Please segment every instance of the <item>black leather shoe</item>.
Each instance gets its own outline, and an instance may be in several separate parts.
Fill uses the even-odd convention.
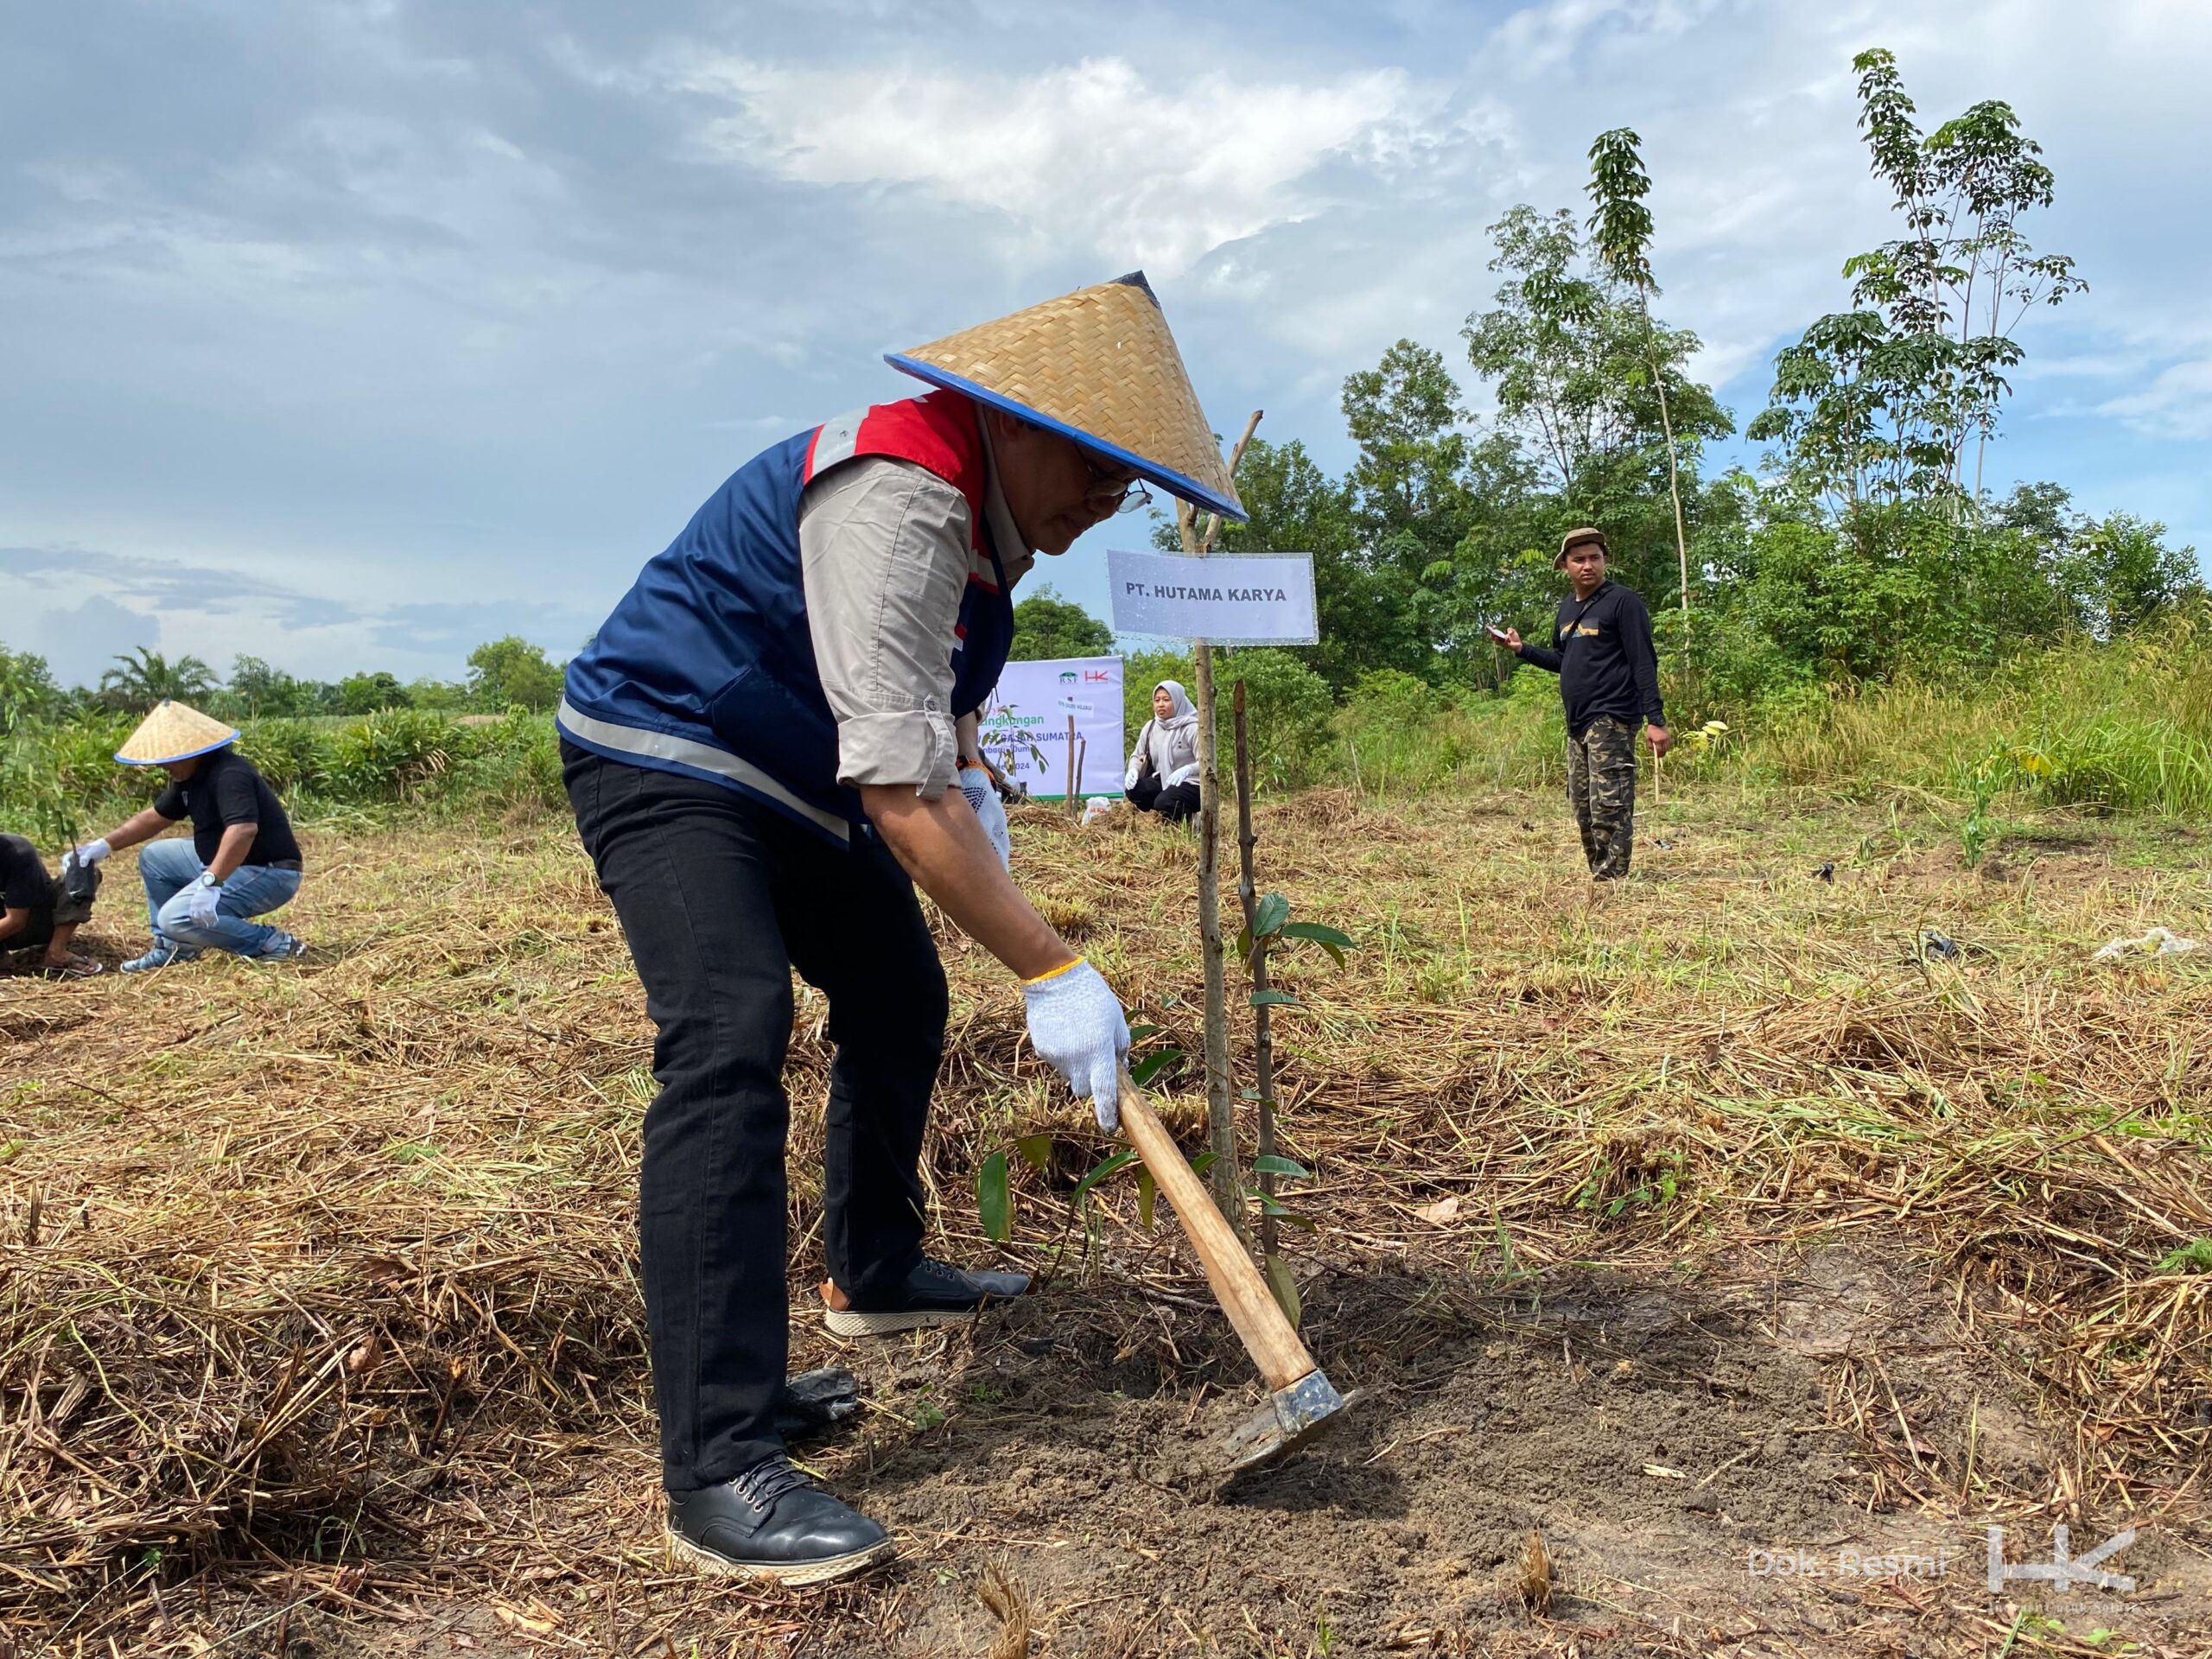
[[[1031,1281],[1027,1274],[1008,1272],[966,1270],[925,1257],[899,1285],[856,1300],[845,1309],[830,1308],[825,1312],[826,1328],[837,1336],[869,1336],[960,1322],[975,1315],[987,1302],[1011,1300],[1027,1292]]]
[[[676,1556],[707,1573],[733,1577],[771,1579],[796,1586],[840,1579],[890,1558],[896,1548],[882,1528],[814,1484],[779,1453],[726,1483],[686,1494],[669,1493],[669,1539]]]

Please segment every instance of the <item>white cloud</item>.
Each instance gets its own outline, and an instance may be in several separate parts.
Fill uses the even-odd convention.
[[[1155,85],[1122,58],[1099,58],[1012,77],[911,64],[788,67],[717,54],[671,72],[683,87],[729,98],[737,111],[710,121],[702,137],[719,153],[791,181],[820,186],[911,186],[1005,219],[1010,240],[1047,254],[1077,245],[1177,275],[1213,248],[1312,212],[1329,199],[1308,182],[1326,162],[1340,159],[1377,181],[1421,169],[1456,137],[1441,93],[1421,90],[1403,70],[1374,70],[1313,81],[1241,79],[1217,73]]]
[[[2212,486],[2190,467],[2212,425],[2212,332],[2201,320],[2212,218],[2200,212],[2212,9],[2206,0],[1387,0],[1375,7],[1173,9],[1149,0],[906,8],[842,0],[805,14],[721,3],[564,10],[524,40],[489,0],[417,6],[283,8],[242,33],[205,8],[168,9],[160,30],[117,36],[58,8],[51,73],[22,86],[24,143],[0,183],[0,542],[110,548],[196,566],[187,588],[118,582],[105,599],[159,625],[161,650],[253,650],[304,667],[458,671],[453,646],[500,632],[487,609],[461,611],[436,640],[388,607],[402,588],[467,607],[543,603],[549,644],[579,635],[708,488],[762,441],[899,385],[875,353],[1141,263],[1150,267],[1217,425],[1265,405],[1268,436],[1301,438],[1332,467],[1347,459],[1337,388],[1402,335],[1440,349],[1468,381],[1457,330],[1496,287],[1484,227],[1516,202],[1581,208],[1592,136],[1632,125],[1653,175],[1661,315],[1704,339],[1699,372],[1751,413],[1774,346],[1847,299],[1842,259],[1896,232],[1858,135],[1853,53],[1889,45],[1927,123],[2003,97],[2057,171],[2058,204],[2029,234],[2076,257],[2093,289],[2028,321],[2005,464],[2170,519],[2183,539],[2212,543]],[[0,588],[0,629],[81,604],[88,591]],[[208,600],[213,570],[286,589],[269,604]],[[99,609],[82,618],[86,662],[127,620]],[[1077,559],[1061,588],[1095,600]]]
[[[2155,437],[2191,441],[2212,439],[2212,357],[2177,363],[2166,368],[2144,390],[2105,401],[2095,407],[2095,413],[2119,418],[2133,429]]]

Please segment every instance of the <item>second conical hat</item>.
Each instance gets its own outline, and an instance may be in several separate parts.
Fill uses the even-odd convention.
[[[166,764],[205,753],[236,741],[238,730],[180,702],[165,699],[156,706],[115,753],[116,760],[129,765],[146,766]]]
[[[953,390],[1065,435],[1198,507],[1240,522],[1246,518],[1212,430],[1202,411],[1158,301],[1141,271],[1054,299],[887,359],[893,366],[936,385]]]

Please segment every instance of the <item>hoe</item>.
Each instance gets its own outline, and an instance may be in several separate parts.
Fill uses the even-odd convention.
[[[1268,1465],[1332,1427],[1363,1398],[1363,1390],[1341,1395],[1317,1364],[1273,1297],[1240,1239],[1133,1080],[1123,1071],[1119,1083],[1122,1126],[1161,1192],[1172,1204],[1206,1272],[1213,1294],[1272,1393],[1268,1405],[1225,1438],[1224,1450],[1232,1474]]]

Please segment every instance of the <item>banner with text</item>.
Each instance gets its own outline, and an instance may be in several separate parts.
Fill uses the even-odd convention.
[[[1230,645],[1295,645],[1318,642],[1312,559],[1308,554],[1222,555],[1198,560],[1175,554],[1108,550],[1112,623],[1119,632]]]
[[[980,735],[987,756],[1013,785],[1027,785],[1033,798],[1065,798],[1069,778],[1069,720],[1076,721],[1077,795],[1120,793],[1123,767],[1123,664],[1118,655],[1084,658],[1010,662],[1004,668],[993,696],[983,710]]]

